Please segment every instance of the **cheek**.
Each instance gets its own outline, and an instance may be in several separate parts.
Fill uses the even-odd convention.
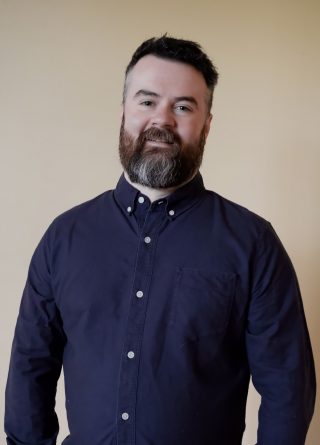
[[[129,131],[130,133],[139,135],[141,131],[144,130],[147,124],[147,121],[144,115],[143,117],[139,112],[131,110],[128,108],[129,109],[125,109],[124,117],[125,129]]]
[[[191,126],[184,126],[179,129],[179,134],[182,140],[186,143],[191,144],[198,143],[199,139],[202,129],[202,127],[193,125]]]

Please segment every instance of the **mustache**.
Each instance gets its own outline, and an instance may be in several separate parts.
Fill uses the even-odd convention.
[[[139,136],[139,142],[142,144],[147,141],[164,142],[162,143],[173,144],[180,144],[181,140],[179,136],[172,131],[168,129],[155,127],[150,127],[150,128],[142,132]]]

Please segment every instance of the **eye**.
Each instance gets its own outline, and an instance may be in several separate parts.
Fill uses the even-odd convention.
[[[153,105],[153,102],[149,100],[144,100],[146,101],[143,101],[139,104],[146,107],[149,107]]]
[[[192,110],[189,106],[183,105],[177,105],[176,107],[177,111],[185,113],[186,112],[191,112]]]

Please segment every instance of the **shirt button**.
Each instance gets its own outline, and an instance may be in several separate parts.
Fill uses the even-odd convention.
[[[145,200],[143,196],[141,196],[138,198],[138,202],[141,204],[144,203]]]
[[[127,206],[127,212],[130,213],[131,213],[132,209],[133,208],[129,206],[128,208]]]
[[[144,239],[144,242],[147,244],[151,243],[151,238],[148,236],[147,235]]]
[[[133,351],[129,351],[127,354],[128,358],[132,359],[132,357],[133,359],[135,355]]]
[[[144,294],[143,293],[141,290],[137,291],[136,294],[137,298],[142,298]]]
[[[121,414],[121,416],[123,420],[128,420],[129,418],[129,414],[125,412]]]
[[[172,216],[176,213],[175,212],[174,210],[170,210],[169,213],[170,216]]]

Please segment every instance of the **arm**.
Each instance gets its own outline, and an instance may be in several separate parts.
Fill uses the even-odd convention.
[[[303,445],[312,416],[314,408],[315,396],[315,373],[311,347],[302,304],[299,288],[293,267],[280,241],[269,224],[260,240],[253,263],[253,290],[248,314],[247,337],[246,336],[248,358],[251,371],[253,384],[261,396],[261,405],[259,411],[258,445]]]
[[[14,337],[6,391],[5,429],[7,436],[7,444],[12,445],[55,445],[58,432],[58,422],[54,407],[57,381],[61,372],[64,337],[60,316],[54,300],[51,284],[52,274],[50,263],[50,249],[47,232],[37,248],[32,258],[22,299]]]

